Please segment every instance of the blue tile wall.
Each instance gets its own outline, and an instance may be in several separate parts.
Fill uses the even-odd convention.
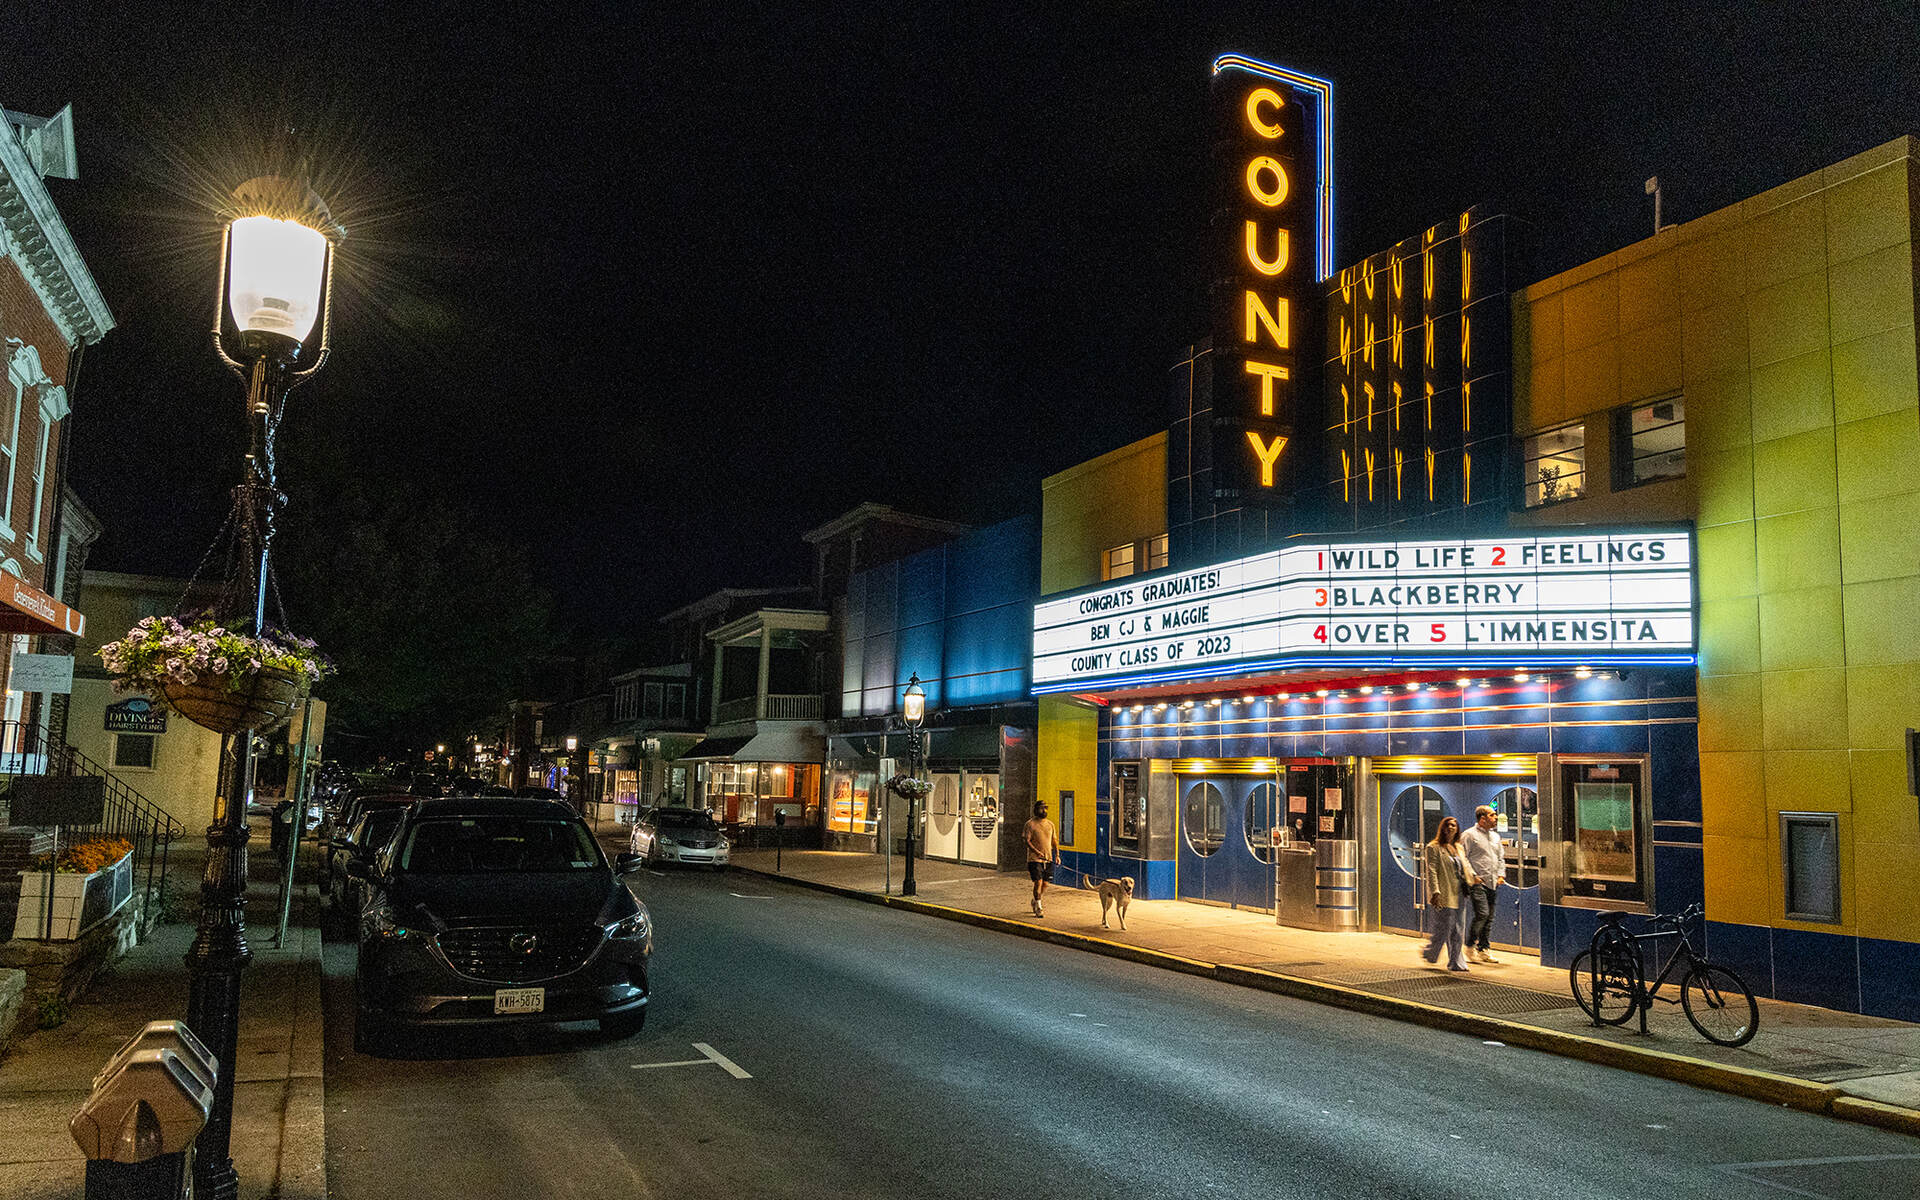
[[[1710,921],[1705,922],[1705,952],[1710,959],[1727,965],[1739,973],[1757,995],[1774,996],[1773,951],[1773,938],[1775,931],[1768,927]]]
[[[1698,846],[1673,847],[1656,845],[1654,849],[1654,908],[1664,912],[1674,912],[1694,904],[1704,902],[1703,853]]]
[[[1874,1015],[1920,1023],[1920,944],[1869,938],[1857,938],[1857,945],[1861,1011]]]
[[[1860,1004],[1857,938],[1791,929],[1774,929],[1772,933],[1774,997],[1781,1000],[1858,1012]]]

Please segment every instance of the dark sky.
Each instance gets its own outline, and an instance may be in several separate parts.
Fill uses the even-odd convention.
[[[214,6],[38,4],[11,15],[0,104],[38,114],[75,105],[82,179],[51,186],[120,323],[87,357],[75,404],[73,482],[109,527],[94,565],[161,573],[190,569],[218,525],[243,444],[239,387],[208,350],[220,193],[254,173],[275,120],[292,121],[315,161],[317,184],[347,226],[333,360],[292,406],[288,437],[340,451],[349,470],[414,479],[524,549],[574,616],[607,629],[715,588],[803,578],[801,531],[869,498],[949,518],[986,522],[1037,506],[1039,477],[1160,427],[1164,370],[1204,330],[1207,64],[1233,49],[1334,79],[1338,263],[1354,260],[1477,202],[1530,221],[1539,276],[1644,237],[1652,222],[1641,180],[1661,175],[1669,220],[1686,220],[1920,127],[1920,23],[1913,4],[1813,5],[1516,5],[1509,9],[1280,4],[765,5],[722,3],[508,6],[223,4]]]

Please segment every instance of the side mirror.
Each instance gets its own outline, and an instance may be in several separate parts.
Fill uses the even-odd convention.
[[[628,874],[640,869],[644,861],[641,855],[628,852],[622,852],[616,855],[615,866],[616,872],[620,874]]]

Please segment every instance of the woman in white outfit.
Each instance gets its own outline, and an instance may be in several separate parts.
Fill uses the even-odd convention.
[[[1449,970],[1464,972],[1469,969],[1464,950],[1465,934],[1470,912],[1468,889],[1478,881],[1467,863],[1461,842],[1459,823],[1452,817],[1445,817],[1439,826],[1432,841],[1425,845],[1423,854],[1427,889],[1426,905],[1430,923],[1430,936],[1421,956],[1429,963],[1436,962],[1443,946],[1447,950]]]

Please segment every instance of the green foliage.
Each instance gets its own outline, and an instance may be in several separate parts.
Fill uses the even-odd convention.
[[[38,1029],[52,1029],[64,1024],[70,1015],[70,1004],[67,999],[57,993],[42,998],[38,1004],[37,1015]]]
[[[522,685],[524,663],[556,645],[550,596],[537,584],[522,554],[499,541],[439,497],[424,495],[409,480],[350,478],[292,503],[275,553],[290,615],[329,649],[339,673],[320,693],[329,703],[329,727],[372,740],[350,746],[353,753],[413,745],[496,716]]]

